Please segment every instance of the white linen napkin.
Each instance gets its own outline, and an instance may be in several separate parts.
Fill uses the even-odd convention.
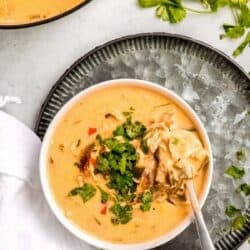
[[[0,243],[0,250],[83,250],[94,249],[81,241],[69,233],[57,220],[48,208],[40,186],[38,166],[39,154],[41,143],[38,137],[27,127],[9,115],[0,111]]]

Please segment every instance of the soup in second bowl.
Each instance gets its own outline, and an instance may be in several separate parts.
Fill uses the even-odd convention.
[[[87,0],[31,0],[33,1],[27,0],[0,0],[0,25],[15,25],[31,23],[44,20],[61,14],[73,8],[81,3],[83,3]]]

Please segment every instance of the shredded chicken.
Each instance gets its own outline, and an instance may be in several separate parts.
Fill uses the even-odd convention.
[[[154,188],[153,196],[155,200],[160,202],[167,201],[172,204],[175,204],[181,201],[186,201],[185,188],[185,183],[186,179],[195,177],[203,167],[207,165],[209,159],[207,150],[203,146],[196,132],[183,129],[178,129],[174,128],[173,123],[174,114],[170,112],[163,113],[157,113],[147,128],[147,133],[143,139],[146,140],[149,152],[145,155],[140,148],[142,142],[136,139],[131,142],[135,148],[140,157],[137,163],[137,168],[143,169],[139,178],[134,180],[137,184],[136,194],[140,194],[153,188]],[[81,160],[82,171],[85,175],[96,179],[94,172],[98,155],[102,152],[110,150],[107,147],[98,145],[91,145],[83,153]],[[186,172],[186,166],[191,166],[191,174]],[[125,139],[121,136],[115,138],[121,142]]]
[[[137,193],[139,194],[153,186],[155,178],[157,163],[153,155],[148,155],[144,157],[143,162],[145,168],[140,178],[139,183],[137,187]]]
[[[174,129],[172,125],[173,123],[173,113],[165,113],[161,114],[157,114],[148,127],[148,132],[145,137],[149,148],[149,154],[146,156],[151,160],[146,160],[145,156],[140,160],[140,164],[144,166],[145,168],[139,181],[137,192],[144,192],[150,189],[153,185],[157,188],[154,193],[154,199],[161,202],[166,200],[171,203],[174,204],[180,201],[186,201],[185,188],[185,180],[188,178],[193,178],[197,175],[201,168],[205,166],[208,162],[208,153],[203,147],[201,142],[198,136],[195,132],[182,129]],[[192,175],[186,174],[185,167],[187,164],[192,167]]]

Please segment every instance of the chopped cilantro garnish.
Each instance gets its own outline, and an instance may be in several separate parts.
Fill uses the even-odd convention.
[[[96,189],[92,184],[86,183],[81,187],[79,187],[75,188],[69,192],[68,196],[74,196],[79,195],[82,199],[84,203],[91,199],[95,194],[96,193]]]
[[[131,108],[130,106],[129,111],[126,111],[122,112],[123,115],[128,118],[132,116],[132,115],[135,110],[132,106]]]
[[[247,219],[246,216],[245,216],[241,214],[242,215],[238,215],[232,222],[232,225],[231,226],[232,230],[239,230],[243,228],[246,224],[247,223]]]
[[[102,138],[100,134],[98,134],[96,135],[96,139],[101,145],[102,141]]]
[[[117,203],[112,206],[111,206],[109,210],[114,214],[114,217],[111,218],[111,222],[116,225],[119,224],[125,224],[129,222],[132,218],[132,206],[128,205],[125,205],[123,206],[118,203]]]
[[[246,152],[244,148],[242,148],[236,152],[236,157],[238,161],[244,161],[246,158]]]
[[[135,197],[134,193],[136,188],[135,177],[135,170],[136,164],[139,158],[139,155],[136,151],[135,147],[128,141],[136,138],[141,140],[146,130],[146,128],[142,123],[138,122],[133,122],[131,116],[129,116],[126,121],[113,132],[113,137],[105,139],[103,140],[99,134],[96,139],[98,140],[100,145],[104,146],[108,150],[104,150],[104,152],[100,153],[97,159],[96,171],[100,173],[105,175],[109,174],[109,181],[107,184],[108,188],[115,190],[117,197],[119,197],[118,201],[122,201],[131,202]],[[125,140],[118,140],[117,136],[122,136]],[[131,107],[130,109],[131,113],[133,110]]]
[[[134,178],[132,173],[130,172],[126,172],[123,174],[117,171],[112,171],[114,172],[111,172],[110,182],[106,185],[110,188],[116,190],[117,193],[125,198],[130,194],[134,192],[136,188],[136,183],[134,182]]]
[[[122,175],[123,174],[128,170],[133,170],[131,169],[135,166],[137,159],[138,161],[139,156],[135,149],[133,145],[127,142],[120,142],[116,139],[115,138],[111,138],[102,141],[102,144],[108,147],[110,151],[109,152],[105,152],[100,154],[97,159],[97,165],[96,169],[100,172],[107,173],[111,171],[111,170],[115,170],[120,171]]]
[[[130,117],[131,116],[133,112],[129,111],[126,111],[121,113],[126,117]]]
[[[225,173],[230,176],[234,179],[237,180],[235,179],[240,179],[244,176],[245,172],[246,171],[242,168],[232,165],[226,169]]]
[[[179,139],[178,138],[174,138],[172,142],[172,144],[177,145],[179,143]]]
[[[235,215],[240,213],[240,210],[231,205],[230,205],[226,207],[225,212],[226,215],[231,218],[235,216]]]
[[[146,154],[149,152],[149,148],[147,142],[147,140],[146,139],[142,139],[140,145],[140,147],[143,153]]]
[[[133,202],[136,197],[135,193],[131,193],[127,194],[126,193],[122,194],[116,194],[115,199],[115,201],[120,202],[129,202],[127,203]]]
[[[109,194],[103,190],[100,186],[97,186],[101,194],[101,203],[106,203],[107,202],[109,198]]]
[[[243,192],[246,196],[250,195],[250,185],[249,185],[245,183],[242,184],[235,190],[240,193],[241,192]]]
[[[148,211],[150,210],[151,206],[152,198],[153,200],[152,193],[150,192],[144,192],[146,193],[142,194],[141,199],[142,205],[141,203],[140,208],[143,212]]]
[[[137,121],[133,122],[131,118],[132,117],[128,117],[126,121],[113,132],[113,135],[116,136],[122,136],[126,139],[131,140],[138,138],[143,137],[146,131],[146,128],[141,122]]]

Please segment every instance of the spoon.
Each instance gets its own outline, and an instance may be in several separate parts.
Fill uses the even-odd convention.
[[[193,181],[192,179],[188,179],[186,182],[187,191],[191,205],[193,210],[196,227],[199,237],[202,250],[214,250],[215,248],[213,244],[207,228],[201,211],[200,206],[198,201],[197,196],[194,189]],[[186,166],[186,171],[187,173],[192,173],[192,170],[190,166]],[[189,174],[187,175],[190,176]]]

